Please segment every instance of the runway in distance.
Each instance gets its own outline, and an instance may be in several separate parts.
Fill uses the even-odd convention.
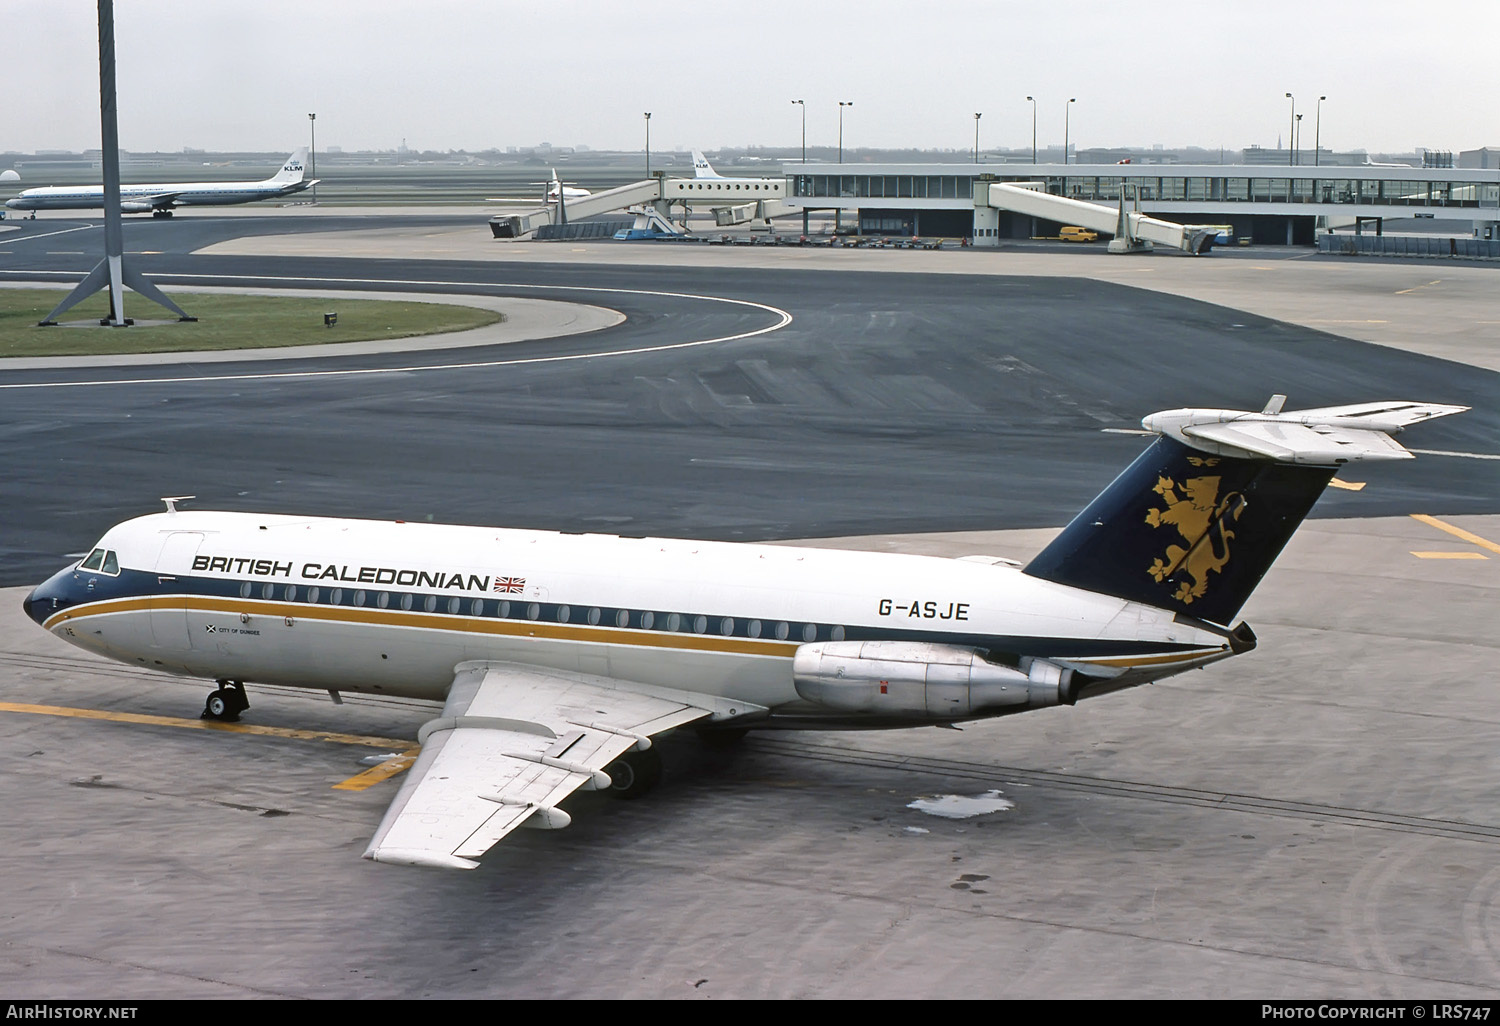
[[[284,197],[306,190],[318,182],[303,177],[308,149],[300,148],[288,157],[278,172],[270,178],[262,181],[121,185],[121,208],[123,213],[150,213],[155,217],[171,217],[173,208],[180,206],[231,205]],[[102,209],[104,205],[104,186],[52,186],[27,189],[5,203],[8,208],[23,210],[78,209]]]
[[[1386,401],[1287,413],[1277,395],[1260,412],[1180,408],[1144,418],[1153,443],[1027,565],[982,555],[957,559],[777,546],[178,509],[129,520],[109,530],[87,556],[33,589],[23,606],[34,621],[66,642],[128,664],[216,681],[203,717],[234,720],[248,708],[247,682],[428,699],[445,705],[417,734],[422,747],[364,855],[379,862],[466,869],[517,825],[561,829],[572,819],[558,804],[577,788],[643,794],[661,774],[651,737],[691,723],[709,739],[732,739],[748,729],[942,726],[1077,702],[1210,664],[1253,649],[1256,635],[1235,616],[1339,467],[1348,462],[1412,458],[1391,434],[1468,407]]]

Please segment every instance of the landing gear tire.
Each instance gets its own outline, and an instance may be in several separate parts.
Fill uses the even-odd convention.
[[[610,778],[612,783],[608,793],[613,797],[630,800],[643,796],[658,784],[662,775],[662,764],[660,755],[654,747],[643,751],[631,751],[605,767],[605,772]]]
[[[248,698],[241,682],[219,681],[220,687],[209,695],[200,718],[225,722],[238,722],[239,713],[249,708]]]

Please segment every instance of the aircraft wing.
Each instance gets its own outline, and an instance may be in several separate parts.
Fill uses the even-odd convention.
[[[517,826],[565,827],[572,819],[555,805],[575,790],[610,787],[604,768],[629,750],[649,748],[649,736],[714,714],[721,699],[516,663],[474,662],[459,664],[442,716],[424,725],[418,736],[423,748],[364,855],[375,861],[472,870],[476,859]]]

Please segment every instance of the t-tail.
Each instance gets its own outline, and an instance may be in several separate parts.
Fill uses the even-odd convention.
[[[1076,517],[1023,571],[1036,578],[1147,604],[1228,626],[1340,467],[1346,463],[1413,458],[1391,435],[1421,421],[1464,411],[1469,407],[1407,402],[1380,402],[1283,413],[1284,396],[1276,395],[1261,412],[1197,409],[1163,411],[1144,418],[1143,427],[1160,437]]]

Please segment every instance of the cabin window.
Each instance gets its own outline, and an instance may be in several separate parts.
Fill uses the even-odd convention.
[[[247,581],[242,583],[239,589],[239,594],[241,598],[248,598],[250,597],[253,585]]]
[[[263,585],[261,594],[263,599],[271,599],[274,594],[274,584],[268,582]]]
[[[366,593],[362,590],[357,590],[353,596],[353,606],[363,607],[366,603]]]
[[[556,618],[558,622],[565,623],[569,622],[571,614],[570,607],[566,604],[558,606],[556,613]]]
[[[805,625],[802,631],[802,637],[804,642],[811,642],[816,639],[817,631],[816,625],[810,623]]]
[[[671,632],[675,632],[679,630],[681,626],[681,615],[676,612],[668,614],[666,624],[666,629]]]
[[[379,592],[376,598],[376,606],[382,609],[389,607],[390,595],[388,592]]]
[[[483,599],[473,599],[471,607],[471,616],[483,616],[485,603]]]
[[[786,640],[789,634],[789,624],[785,622],[778,622],[775,629],[775,635],[778,640]]]
[[[588,612],[588,623],[591,625],[596,625],[600,622],[601,616],[601,610],[596,607],[591,607]]]
[[[461,605],[461,599],[457,597],[451,597],[447,604],[447,612],[450,614],[455,614],[459,613]]]
[[[627,627],[629,622],[629,611],[622,609],[617,612],[615,620],[617,626],[623,628]]]
[[[752,638],[757,638],[761,635],[762,625],[759,620],[750,620],[746,626],[746,636]]]
[[[831,639],[834,641],[843,641],[846,635],[845,628],[841,625],[833,627],[831,631]]]
[[[706,616],[700,614],[695,617],[693,621],[693,628],[694,632],[700,634],[705,633],[707,626],[707,620]]]
[[[430,613],[435,611],[437,606],[437,597],[430,595],[425,599],[424,606],[425,611]]]
[[[735,622],[732,618],[724,617],[720,622],[720,633],[724,636],[731,636],[734,634]]]
[[[338,605],[342,603],[343,594],[342,589],[336,589],[331,592],[330,599],[330,604]]]
[[[307,602],[316,604],[318,602],[321,593],[319,587],[311,587],[307,593]]]
[[[527,606],[526,613],[527,619],[535,620],[539,618],[540,612],[540,605],[537,603],[531,603]]]
[[[400,608],[403,610],[409,610],[412,608],[413,600],[413,595],[409,593],[403,593],[400,602]]]
[[[287,585],[284,590],[283,597],[286,602],[295,601],[297,597],[297,587],[294,585]]]
[[[650,611],[645,611],[640,614],[640,625],[642,629],[652,629],[654,622],[654,613]]]
[[[506,600],[502,600],[497,603],[496,612],[497,616],[503,618],[509,618],[511,610],[511,603]]]

